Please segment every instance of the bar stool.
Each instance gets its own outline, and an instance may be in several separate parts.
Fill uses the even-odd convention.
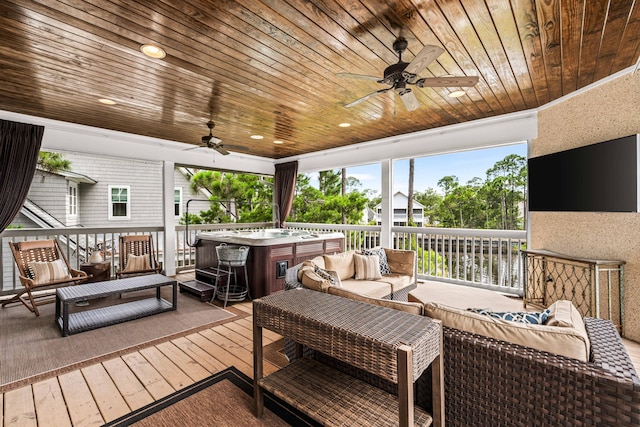
[[[216,297],[225,303],[222,307],[226,308],[228,301],[237,302],[243,301],[247,297],[251,300],[246,263],[249,251],[249,247],[245,246],[228,246],[225,242],[215,247],[218,260],[217,274],[215,283],[216,291],[215,295],[211,298],[211,303]],[[244,272],[244,284],[238,284],[237,273],[237,268],[241,268]],[[219,284],[220,276],[226,274],[226,284]],[[233,286],[230,282],[233,275]]]

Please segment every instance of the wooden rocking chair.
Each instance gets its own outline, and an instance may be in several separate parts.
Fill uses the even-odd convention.
[[[160,273],[161,268],[155,257],[152,235],[127,235],[119,237],[119,266],[116,275],[117,279],[133,276],[149,274]]]
[[[43,296],[33,296],[32,291],[42,289],[48,289],[68,285],[73,285],[81,283],[90,278],[85,272],[71,268],[61,249],[59,241],[55,240],[41,240],[17,242],[9,242],[10,247],[19,271],[19,277],[24,289],[10,299],[2,302],[2,307],[11,303],[20,302],[38,317],[39,315],[38,306],[54,301],[49,294],[47,300],[35,301]]]

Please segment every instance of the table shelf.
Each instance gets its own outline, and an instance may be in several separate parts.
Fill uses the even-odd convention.
[[[68,333],[71,334],[82,332],[100,327],[112,325],[164,312],[173,310],[173,304],[163,299],[158,299],[156,297],[140,300],[94,309],[69,314],[68,329]],[[56,319],[61,329],[63,328],[63,319]]]
[[[294,407],[303,407],[305,412],[315,419],[321,419],[326,426],[360,425],[393,426],[398,426],[398,397],[312,359],[302,358],[296,360],[287,366],[259,381],[260,387]],[[414,426],[429,427],[433,420],[430,414],[414,404]],[[367,404],[363,405],[364,400]]]

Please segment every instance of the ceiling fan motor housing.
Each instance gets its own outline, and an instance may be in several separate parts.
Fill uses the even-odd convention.
[[[400,62],[390,65],[385,68],[383,82],[387,84],[394,85],[398,82],[404,81],[403,72],[405,68],[410,64],[405,62],[400,61]]]

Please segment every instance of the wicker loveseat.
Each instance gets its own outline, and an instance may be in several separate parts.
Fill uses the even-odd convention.
[[[447,425],[464,427],[470,426],[640,426],[640,380],[613,324],[607,320],[583,318],[590,343],[590,360],[583,361],[444,326],[445,413]],[[379,387],[393,391],[393,386],[366,373],[329,359],[325,355],[306,352],[330,365],[337,366],[355,376],[375,384]],[[431,378],[429,370],[417,381],[415,396],[417,403],[430,412],[431,392]]]
[[[337,254],[320,256],[296,265],[286,270],[285,283],[285,289],[304,287],[323,292],[327,292],[330,282],[314,274],[314,267],[330,270],[336,270],[336,274],[340,276],[341,284],[340,286],[352,292],[371,297],[402,301],[407,301],[409,291],[416,289],[416,252],[411,250],[390,249],[384,248],[384,252],[389,272],[374,280],[361,280],[357,278],[356,269],[354,265],[354,258],[355,250]]]

